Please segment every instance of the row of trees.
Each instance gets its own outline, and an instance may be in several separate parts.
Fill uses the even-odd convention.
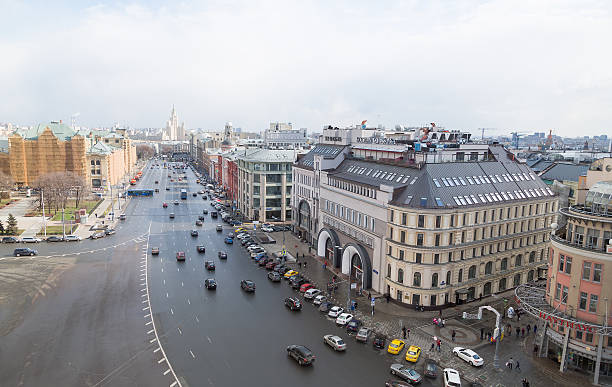
[[[155,151],[153,147],[149,145],[143,144],[139,144],[137,145],[136,146],[136,154],[138,159],[148,159],[152,158],[155,154]]]
[[[44,197],[45,210],[56,212],[66,207],[68,198],[75,198],[75,208],[79,206],[80,202],[87,194],[85,178],[72,172],[53,172],[39,176],[33,183],[31,187],[44,194],[38,196],[38,207],[42,209],[42,201]]]
[[[13,235],[17,234],[18,229],[18,225],[17,220],[12,214],[9,214],[7,221],[7,225],[5,229],[5,227],[1,220],[0,221],[0,234],[9,235]]]

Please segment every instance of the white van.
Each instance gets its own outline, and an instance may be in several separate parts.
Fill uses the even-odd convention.
[[[446,367],[443,371],[444,386],[447,387],[461,387],[461,382],[459,372],[453,369],[447,368]]]

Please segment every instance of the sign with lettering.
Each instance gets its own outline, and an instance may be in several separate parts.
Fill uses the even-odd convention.
[[[388,145],[395,145],[396,143],[394,139],[392,139],[381,137],[357,137],[356,139],[357,143],[379,144]]]
[[[589,332],[593,332],[593,326],[588,325],[575,321],[568,320],[552,315],[550,315],[544,312],[540,311],[538,317],[542,320],[549,322],[551,324],[555,325],[559,324],[570,329],[574,329]]]

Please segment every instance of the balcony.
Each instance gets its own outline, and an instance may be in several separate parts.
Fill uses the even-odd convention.
[[[591,247],[580,244],[570,241],[566,240],[566,228],[558,229],[557,232],[551,235],[551,240],[555,242],[563,245],[569,247],[585,251],[594,252],[599,253],[606,254],[606,248],[605,243],[606,242],[602,241],[602,247]]]

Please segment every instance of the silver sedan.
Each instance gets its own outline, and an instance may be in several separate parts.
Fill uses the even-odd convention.
[[[335,351],[344,351],[346,348],[346,344],[341,337],[334,335],[325,335],[323,338],[325,343],[332,347]]]

